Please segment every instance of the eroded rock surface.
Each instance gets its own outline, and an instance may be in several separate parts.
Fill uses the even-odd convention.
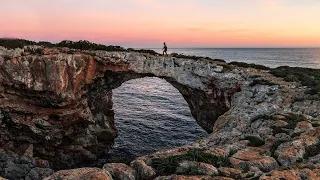
[[[44,49],[40,47],[27,47],[21,49],[7,50],[2,48],[0,56],[0,111],[1,135],[0,146],[13,151],[29,147],[26,155],[40,157],[51,161],[53,168],[59,169],[75,167],[83,162],[94,161],[101,154],[110,148],[117,133],[114,123],[114,113],[112,107],[112,90],[128,80],[148,76],[153,76],[165,78],[178,89],[188,102],[193,115],[199,124],[209,132],[212,132],[213,125],[216,119],[230,108],[231,97],[237,90],[236,84],[241,76],[231,73],[220,73],[222,68],[213,61],[198,61],[182,59],[171,57],[153,56],[146,54],[131,52],[79,51],[64,48]],[[22,144],[27,144],[23,147],[19,148]]]
[[[44,180],[87,180],[112,180],[112,178],[109,172],[105,170],[97,168],[81,168],[77,169],[67,170],[62,170],[57,172],[46,178]]]
[[[11,179],[15,179],[40,180],[50,175],[55,172],[53,170],[47,167],[41,167],[37,164],[38,160],[33,158],[29,158],[24,156],[20,156],[13,154],[10,155],[0,150],[0,175],[4,178]]]
[[[114,113],[112,107],[112,90],[128,80],[148,76],[154,76],[164,78],[181,92],[188,103],[193,116],[199,125],[212,134],[199,141],[186,146],[162,151],[138,158],[131,163],[130,167],[106,164],[105,169],[115,176],[132,178],[132,174],[139,179],[284,179],[320,179],[319,151],[320,147],[320,100],[294,100],[307,89],[297,83],[286,82],[269,74],[267,70],[235,67],[227,73],[224,69],[225,63],[204,59],[197,60],[158,56],[133,52],[77,51],[66,48],[44,49],[40,47],[26,47],[22,49],[8,50],[0,47],[0,145],[5,151],[36,159],[39,168],[63,169],[77,166],[87,162],[93,161],[110,148],[117,133],[114,123]],[[36,176],[31,170],[25,171],[21,172]],[[90,174],[90,177],[97,176],[102,177],[99,169],[99,174]],[[74,170],[62,172],[64,174],[73,174]]]
[[[114,179],[129,180],[135,180],[135,171],[130,167],[125,164],[117,163],[110,163],[103,166],[103,169],[107,170],[111,174]]]

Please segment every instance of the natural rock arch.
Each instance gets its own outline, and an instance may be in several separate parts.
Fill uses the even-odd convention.
[[[74,166],[87,160],[93,160],[111,146],[117,133],[114,123],[114,113],[112,107],[112,90],[128,80],[142,77],[151,76],[163,78],[178,89],[188,103],[193,116],[201,127],[212,133],[214,122],[231,107],[231,99],[234,93],[238,91],[237,81],[241,78],[238,74],[222,73],[222,66],[218,66],[222,62],[204,59],[197,60],[158,56],[154,56],[147,54],[127,52],[84,51],[78,52],[63,48],[59,49],[43,49],[44,55],[37,55],[29,52],[32,47],[25,48],[12,50],[0,49],[0,83],[1,145],[9,150],[18,150],[25,153],[25,147],[32,147],[35,156],[46,159],[53,159],[55,168],[65,168]]]

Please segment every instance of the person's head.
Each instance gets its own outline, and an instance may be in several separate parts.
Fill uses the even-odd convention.
[[[166,44],[164,41],[164,46]]]

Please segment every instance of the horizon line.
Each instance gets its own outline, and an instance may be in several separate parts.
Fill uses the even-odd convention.
[[[320,48],[320,46],[278,46],[274,45],[276,46],[211,46],[213,47],[206,46],[200,47],[202,46],[197,46],[191,47],[193,46],[182,47],[176,46],[170,47],[169,45],[168,49],[292,49],[296,48],[297,49],[316,49]],[[108,46],[120,46],[126,48],[130,48],[149,49],[162,49],[162,47],[155,47],[135,46],[131,46],[121,45],[117,44],[117,45],[104,42],[103,43],[99,43],[83,39],[79,40],[68,40],[71,41],[75,41],[73,42],[82,41],[88,41],[92,43],[105,45]],[[13,40],[15,39],[20,40],[24,40],[38,42],[49,42],[55,44],[64,41],[69,39],[64,39],[57,42],[58,41],[42,40],[34,40],[22,38],[14,37],[0,37],[0,39],[4,39]]]

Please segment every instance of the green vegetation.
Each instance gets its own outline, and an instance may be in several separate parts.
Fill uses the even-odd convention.
[[[303,158],[298,158],[296,162],[298,163],[302,163],[303,162]]]
[[[222,157],[216,156],[208,153],[204,153],[205,149],[191,149],[184,154],[180,155],[165,157],[167,158],[156,158],[152,160],[152,167],[156,169],[158,174],[161,175],[168,175],[173,174],[175,173],[177,168],[182,161],[192,161],[201,162],[214,165],[216,167],[231,167],[232,165],[228,158],[226,157]]]
[[[254,79],[252,83],[251,82],[249,86],[254,87],[252,86],[259,85],[270,85],[268,86],[278,85],[274,83],[269,81],[270,80],[262,79]]]
[[[36,44],[38,45],[46,47],[53,47],[56,45],[50,42],[42,41],[39,42]]]
[[[263,120],[273,120],[274,121],[278,119],[273,115],[262,114],[264,115],[259,115],[255,117],[251,120],[251,124],[252,123],[260,119]]]
[[[32,41],[21,39],[16,39],[4,38],[0,38],[0,46],[2,46],[8,49],[22,48],[27,45],[36,45],[37,43]]]
[[[298,122],[303,121],[307,120],[306,119],[303,115],[289,114],[290,115],[286,115],[284,121],[286,121],[288,124],[284,126],[280,127],[281,126],[271,126],[271,127],[273,130],[273,135],[279,134],[280,133],[284,133],[288,134],[290,131],[291,130],[295,129],[296,126]],[[298,136],[300,134],[292,134],[292,137]]]
[[[159,53],[158,53],[153,50],[144,49],[136,50],[132,48],[128,48],[127,51],[133,52],[146,53],[153,55],[159,55]]]
[[[67,40],[65,40],[58,43],[54,46],[59,47],[66,47],[74,49],[87,50],[96,50],[113,51],[126,51],[123,47],[117,46],[108,46],[100,44],[93,43],[85,40],[82,40],[75,42]]]
[[[307,119],[302,115],[290,114],[286,116],[286,122],[289,124],[285,126],[286,127],[284,128],[293,129],[296,127],[297,123],[301,121],[305,121]]]
[[[2,46],[8,49],[23,48],[24,46],[31,45],[37,45],[51,48],[52,47],[66,47],[71,49],[88,50],[94,50],[115,51],[127,51],[132,52],[147,53],[153,55],[160,55],[160,54],[152,50],[145,49],[141,49],[137,50],[131,48],[127,49],[124,48],[120,46],[114,46],[110,45],[108,46],[100,44],[97,44],[86,40],[74,41],[68,40],[64,40],[58,43],[54,43],[43,41],[38,42],[21,39],[0,38],[0,46]],[[224,60],[218,59],[212,59],[208,57],[193,56],[189,56],[175,53],[172,53],[171,56],[179,58],[192,59],[196,60],[200,59],[204,59],[221,62],[225,62]],[[72,53],[71,50],[70,53]]]
[[[234,65],[240,67],[249,68],[253,68],[263,70],[270,70],[270,68],[262,65],[253,64],[253,63],[250,64],[242,62],[232,62],[228,64],[230,65]]]
[[[209,57],[195,56],[186,55],[175,53],[171,53],[172,58],[173,57],[187,59],[191,59],[195,60],[204,59],[208,60],[221,62],[225,63],[225,61],[221,59],[213,59]]]
[[[126,51],[126,49],[122,47],[118,46],[108,46],[100,44],[93,43],[85,40],[81,40],[76,42],[68,40],[65,40],[55,44],[48,42],[43,41],[37,42],[21,39],[0,38],[0,46],[2,46],[9,49],[19,48],[23,48],[24,46],[31,45],[36,45],[48,47],[67,47],[72,49],[89,50],[96,50],[115,51]]]
[[[288,134],[290,130],[289,129],[285,129],[284,127],[275,126],[271,126],[271,127],[273,131],[273,135],[279,134],[282,133]]]
[[[312,126],[315,127],[320,127],[320,123],[312,123]]]
[[[229,157],[230,157],[238,152],[238,149],[231,149],[229,153]]]
[[[232,63],[228,63],[228,65],[232,65],[240,67],[249,68],[253,68],[263,70],[269,70],[270,73],[277,77],[282,77],[285,81],[290,82],[296,82],[300,83],[304,86],[306,86],[309,88],[306,92],[306,96],[302,98],[298,98],[301,100],[307,99],[312,100],[319,100],[320,98],[320,69],[313,69],[309,68],[295,67],[283,66],[272,69],[268,67],[262,65],[243,63],[245,62],[230,62]],[[257,84],[272,85],[277,85],[273,83],[269,84],[269,81],[263,80],[253,80],[255,81],[249,85],[253,86]]]
[[[259,137],[255,136],[245,136],[245,137],[244,139],[249,141],[248,146],[258,147],[264,145],[265,143],[265,141]]]
[[[316,99],[320,99],[320,69],[312,69],[308,68],[294,67],[283,66],[270,70],[270,73],[277,77],[282,77],[285,81],[290,82],[298,82],[305,86],[309,87],[309,90],[305,93],[315,97],[316,95]],[[308,97],[311,98],[313,97]]]
[[[156,169],[158,174],[161,175],[167,175],[174,174],[178,166],[180,161],[181,161],[181,157],[179,156],[172,156],[165,158],[161,158],[153,159],[152,162],[152,166]]]
[[[233,69],[233,67],[227,64],[222,64],[223,68],[223,71],[221,72],[231,72]]]

